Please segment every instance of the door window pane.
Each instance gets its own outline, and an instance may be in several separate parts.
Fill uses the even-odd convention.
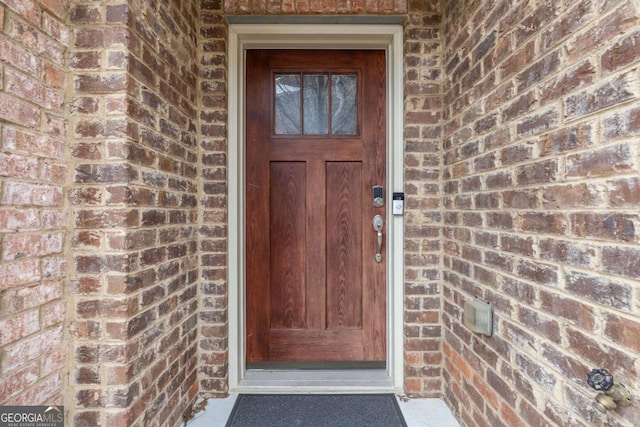
[[[304,101],[303,105],[304,117],[303,127],[305,135],[322,135],[328,133],[328,95],[329,91],[327,75],[304,75]]]
[[[275,134],[280,135],[356,135],[358,131],[357,112],[357,75],[353,74],[275,74]]]
[[[283,74],[275,76],[275,134],[301,134],[301,79],[299,74]]]
[[[332,131],[333,134],[354,135],[357,133],[357,111],[356,106],[357,82],[356,75],[332,75],[331,91]]]

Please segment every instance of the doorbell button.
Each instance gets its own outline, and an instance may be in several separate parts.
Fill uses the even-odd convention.
[[[392,213],[395,215],[402,215],[404,212],[404,193],[393,193],[392,208]]]

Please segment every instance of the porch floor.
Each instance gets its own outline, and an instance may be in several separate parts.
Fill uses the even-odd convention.
[[[396,396],[403,415],[407,423],[408,427],[460,427],[460,424],[456,421],[451,412],[444,402],[440,399],[410,399],[400,396]],[[224,427],[238,395],[236,394],[231,394],[225,398],[213,398],[208,400],[204,410],[198,413],[184,425],[190,427]]]

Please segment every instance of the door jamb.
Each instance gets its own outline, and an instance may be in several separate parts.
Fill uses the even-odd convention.
[[[245,181],[244,124],[245,51],[249,49],[288,48],[311,49],[384,49],[387,54],[387,174],[386,191],[387,243],[386,247],[387,277],[387,359],[386,378],[393,389],[401,391],[403,387],[403,354],[404,350],[403,331],[403,241],[404,231],[403,216],[391,214],[391,192],[403,192],[404,153],[403,126],[403,30],[402,25],[269,24],[229,24],[228,76],[228,255],[229,365],[229,391],[242,390],[242,382],[246,375],[245,330],[244,306],[245,301],[244,226],[244,185]]]

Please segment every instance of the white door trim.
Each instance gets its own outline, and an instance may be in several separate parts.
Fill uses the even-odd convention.
[[[332,390],[341,391],[354,389],[366,391],[389,390],[401,391],[403,387],[403,243],[404,229],[402,216],[391,214],[391,192],[402,192],[404,155],[403,127],[403,28],[399,25],[267,24],[230,24],[228,44],[228,254],[229,330],[229,391],[234,392],[251,390],[296,391]],[[387,368],[371,374],[368,382],[352,382],[347,371],[340,373],[338,381],[330,382],[331,372],[319,379],[316,372],[310,372],[307,381],[298,371],[294,381],[289,381],[286,372],[278,371],[271,373],[260,372],[257,378],[246,371],[245,341],[244,191],[245,159],[244,147],[245,50],[257,48],[342,49],[384,49],[387,53],[387,163],[386,203],[387,215],[387,312]],[[361,380],[363,372],[356,372],[352,380]]]

